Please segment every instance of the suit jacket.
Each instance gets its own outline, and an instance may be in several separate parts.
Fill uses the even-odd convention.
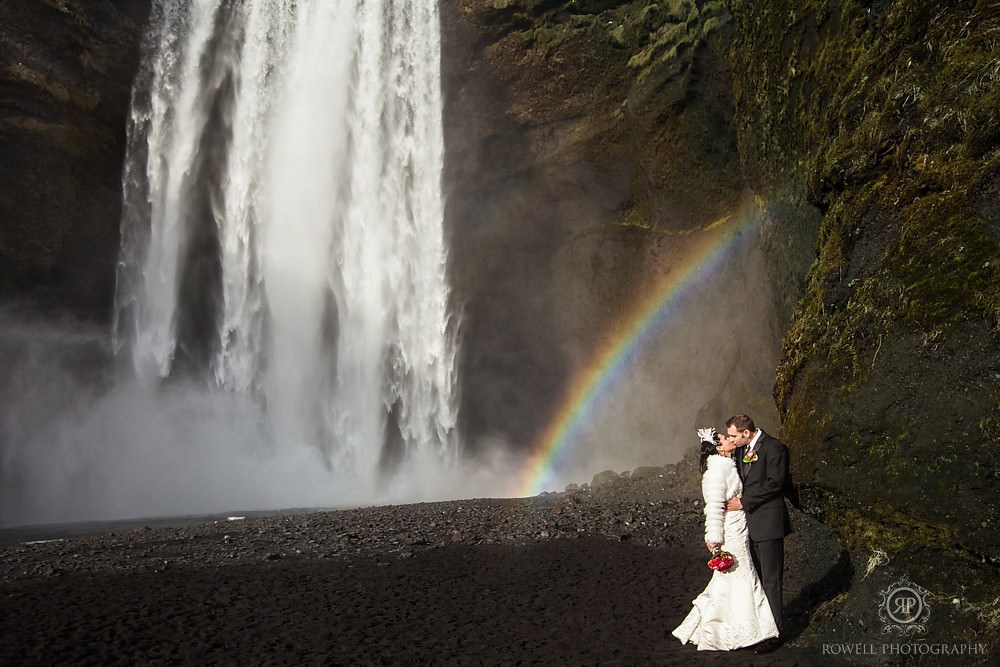
[[[746,516],[750,539],[756,542],[782,538],[792,532],[788,511],[784,499],[790,485],[788,470],[788,450],[781,441],[761,431],[755,449],[757,460],[751,463],[743,463],[747,447],[740,447],[735,452],[738,471],[743,484],[741,500]]]

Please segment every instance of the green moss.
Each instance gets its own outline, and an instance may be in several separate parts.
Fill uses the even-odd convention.
[[[540,46],[550,48],[554,47],[564,40],[567,36],[567,32],[563,26],[550,27],[546,26],[542,26],[520,32],[519,35],[523,40],[533,42]]]
[[[714,17],[729,16],[729,11],[725,3],[720,0],[711,0],[702,4],[701,13],[702,15],[708,17]]]
[[[850,548],[862,547],[870,551],[880,550],[891,556],[916,551],[929,545],[944,543],[954,543],[955,536],[953,527],[943,523],[932,523],[915,520],[887,504],[878,504],[873,507],[859,508],[845,508],[834,515],[833,523],[843,542]]]
[[[967,380],[921,376],[921,362],[926,358],[942,369],[942,350],[989,349],[989,344],[963,346],[958,335],[995,336],[1000,327],[1000,234],[996,187],[1000,174],[1000,62],[995,34],[1000,33],[1000,17],[983,2],[965,2],[948,10],[929,0],[913,0],[870,11],[852,2],[776,2],[748,7],[735,4],[737,93],[741,154],[759,197],[801,181],[808,201],[824,213],[814,259],[784,342],[774,390],[796,482],[819,490],[818,512],[852,546],[903,555],[934,546],[961,557],[995,558],[991,528],[995,513],[984,500],[1000,478],[998,457],[971,447],[1000,435],[1000,392],[985,360],[980,374]],[[970,407],[961,424],[947,406],[933,414],[937,391],[954,403],[959,381],[966,382]],[[885,375],[915,383],[895,401]],[[928,420],[948,422],[940,428],[928,428]]]
[[[667,0],[666,7],[665,20],[672,23],[679,23],[687,20],[692,10],[696,11],[694,7],[694,3],[689,0]]]
[[[611,32],[611,39],[615,42],[621,45],[625,45],[625,28],[624,24],[620,24],[614,28]]]
[[[953,211],[948,200],[955,198],[947,192],[923,198],[913,206],[900,244],[891,257],[898,263],[901,276],[906,285],[906,317],[926,328],[946,326],[959,319],[983,315],[995,315],[1000,307],[1000,290],[996,262],[1000,254],[1000,243],[990,235],[983,220],[969,214],[960,208]]]
[[[701,29],[702,35],[707,35],[715,31],[722,26],[729,22],[729,16],[713,16],[706,19]]]
[[[689,31],[684,24],[664,24],[656,31],[647,45],[631,57],[628,62],[628,68],[639,69],[647,68],[653,62],[661,61],[664,57],[668,57],[678,44],[690,41]]]
[[[976,209],[974,197],[997,171],[996,166],[966,157],[983,153],[985,138],[1000,136],[1000,131],[962,132],[968,121],[967,108],[980,110],[981,98],[969,99],[985,78],[992,81],[997,69],[966,43],[950,52],[947,64],[930,79],[908,60],[876,78],[864,72],[879,72],[890,43],[876,43],[866,50],[856,50],[836,94],[844,101],[824,121],[839,130],[824,143],[822,125],[805,128],[816,133],[821,148],[809,158],[810,188],[813,199],[830,203],[806,293],[790,334],[796,340],[786,361],[785,376],[791,379],[804,360],[820,355],[843,370],[841,390],[852,390],[867,380],[865,358],[872,355],[890,323],[899,319],[937,335],[962,318],[983,317],[1000,322],[1000,278],[996,266],[1000,243],[982,218],[969,213]],[[884,250],[867,269],[869,279],[851,276],[856,244],[864,237],[864,220],[877,214],[884,221],[898,220],[899,234],[885,239]],[[917,108],[923,112],[919,118],[902,118],[900,107],[913,107],[930,95],[934,90],[934,102]],[[910,168],[912,175],[900,172],[900,166]],[[927,57],[919,50],[910,57]]]
[[[991,397],[993,405],[991,411],[980,418],[977,425],[983,440],[989,442],[995,442],[1000,436],[1000,390],[994,389]]]
[[[697,5],[692,3],[687,16],[685,22],[690,28],[695,25],[701,22],[701,15],[698,9]]]

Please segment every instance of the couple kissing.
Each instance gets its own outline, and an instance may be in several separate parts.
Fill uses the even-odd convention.
[[[693,601],[691,611],[672,634],[683,643],[694,643],[699,650],[730,650],[753,646],[757,652],[771,652],[780,645],[782,626],[782,577],[784,562],[784,537],[792,531],[784,498],[789,486],[788,451],[784,444],[756,427],[749,416],[739,413],[726,421],[726,434],[717,434],[714,428],[698,429],[701,442],[700,465],[705,506],[705,543],[713,558],[708,564],[714,570],[707,586]]]

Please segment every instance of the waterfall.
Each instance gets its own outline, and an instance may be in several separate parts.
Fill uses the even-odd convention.
[[[450,466],[457,459],[455,349],[456,324],[450,314],[440,185],[443,155],[439,28],[436,3],[417,0],[156,0],[128,124],[128,152],[123,172],[124,207],[113,332],[115,354],[131,368],[142,391],[166,395],[173,384],[240,407],[222,411],[244,431],[250,421],[258,434],[246,455],[268,458],[305,456],[363,497],[404,474],[408,464]]]

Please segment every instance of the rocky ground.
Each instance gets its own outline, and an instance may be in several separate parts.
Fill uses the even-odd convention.
[[[968,632],[963,645],[989,649],[981,616],[933,595],[934,622],[930,635],[888,639],[878,630],[878,593],[895,574],[891,566],[847,552],[821,523],[792,508],[794,532],[786,541],[785,616],[787,642],[772,654],[698,652],[669,636],[709,577],[702,537],[702,507],[694,464],[690,457],[676,465],[597,475],[590,485],[524,499],[480,499],[224,519],[156,529],[141,525],[113,533],[20,542],[0,549],[0,663],[23,665],[61,664],[628,665],[745,664],[757,665],[957,664],[939,654],[886,655],[883,645],[942,645],[941,627],[956,637],[956,624]],[[989,654],[963,655],[961,664],[989,664]]]
[[[707,664],[813,665],[839,663],[815,644],[798,640],[815,611],[841,591],[850,575],[845,553],[822,525],[795,511],[795,535],[787,539],[786,622],[790,641],[771,655],[700,653],[669,636],[709,577],[702,537],[702,507],[691,462],[660,468],[642,468],[627,476],[602,475],[589,485],[527,499],[480,499],[238,519],[12,545],[0,549],[0,660],[5,664],[405,664],[680,665],[696,659]]]

